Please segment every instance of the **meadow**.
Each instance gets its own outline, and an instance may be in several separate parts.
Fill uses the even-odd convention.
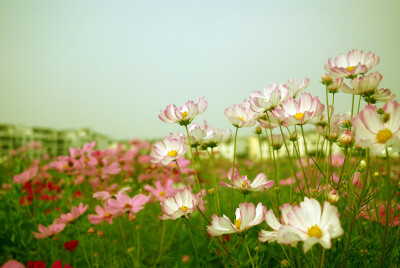
[[[160,124],[179,124],[182,130],[152,144],[143,140],[133,140],[127,147],[121,144],[113,149],[97,150],[95,142],[85,144],[82,148],[70,148],[70,155],[32,159],[27,158],[28,150],[40,150],[40,146],[25,146],[4,156],[0,166],[0,220],[0,267],[254,267],[400,267],[399,227],[400,205],[399,199],[400,151],[400,105],[389,89],[379,88],[383,76],[375,70],[381,59],[376,54],[355,49],[327,61],[320,85],[327,95],[323,101],[306,92],[310,80],[293,78],[284,83],[275,83],[259,91],[249,92],[250,96],[243,103],[226,108],[225,115],[232,125],[231,129],[223,130],[201,122],[208,105],[206,98],[187,102],[179,107],[172,103],[159,112]],[[236,154],[237,137],[241,128],[252,127],[260,145],[260,159],[250,160]],[[335,94],[345,94],[353,101],[346,114],[335,113]],[[234,145],[232,159],[220,157],[218,146],[229,141]],[[317,132],[317,141],[307,140],[306,131]],[[334,146],[340,147],[340,153],[332,153]],[[266,143],[268,150],[261,150]]]

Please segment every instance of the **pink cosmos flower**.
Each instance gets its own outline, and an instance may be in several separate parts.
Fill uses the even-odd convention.
[[[364,74],[368,72],[372,68],[378,64],[380,60],[379,56],[376,55],[371,52],[367,53],[361,50],[354,49],[346,55],[340,53],[339,56],[334,59],[330,58],[325,66],[325,70],[329,72],[332,78],[345,77],[353,78],[359,74]]]
[[[172,104],[167,106],[166,109],[160,111],[159,119],[167,123],[178,123],[181,125],[186,125],[190,124],[193,119],[198,115],[203,113],[206,109],[208,104],[203,97],[198,100],[197,104],[192,101],[188,101],[182,106],[178,110],[177,106]]]
[[[175,220],[183,216],[189,219],[189,214],[196,210],[196,207],[200,202],[201,197],[198,193],[197,195],[193,193],[190,187],[178,191],[174,196],[166,198],[165,200],[160,202],[161,208],[164,214],[159,217],[162,220],[166,220],[170,219]]]
[[[206,134],[202,141],[202,148],[204,148],[204,149],[208,147],[213,148],[217,146],[221,143],[224,142],[228,141],[231,137],[232,132],[229,130],[226,131],[212,127],[213,126],[208,125],[206,121],[204,121],[204,128],[203,128]]]
[[[163,164],[163,165],[167,165],[172,161],[176,160],[184,155],[185,153],[188,149],[186,145],[180,140],[168,137],[162,141],[156,142],[153,146],[153,153],[151,153],[152,162],[155,163],[159,162]]]
[[[392,92],[388,89],[379,88],[381,89],[377,89],[374,94],[369,97],[369,100],[371,101],[366,101],[373,104],[377,102],[383,102],[385,103],[395,98],[395,95],[391,93]]]
[[[194,148],[200,146],[203,140],[206,135],[206,131],[199,125],[195,123],[191,123],[188,128],[190,137],[191,146]],[[186,136],[185,139],[187,140]]]
[[[71,212],[66,214],[61,214],[60,219],[57,219],[57,222],[60,223],[69,223],[74,221],[86,211],[88,207],[88,205],[84,206],[83,203],[80,203],[78,207],[74,207],[74,205],[71,209]]]
[[[292,78],[285,83],[289,91],[288,96],[289,97],[291,97],[296,98],[299,93],[307,87],[308,87],[310,83],[310,79],[308,78],[304,78],[304,80],[301,80],[296,78]]]
[[[248,180],[246,175],[241,176],[236,168],[235,167],[233,174],[233,179],[232,176],[232,167],[227,173],[229,181],[230,181],[230,185],[227,184],[223,182],[218,183],[222,186],[226,187],[231,188],[231,187],[237,189],[242,190],[243,193],[247,194],[251,192],[262,192],[270,188],[274,185],[274,181],[272,180],[268,181],[267,176],[263,173],[259,173],[253,181]]]
[[[274,82],[267,88],[263,88],[263,92],[257,91],[251,93],[249,102],[251,108],[254,112],[258,114],[266,112],[274,108],[279,105],[285,100],[289,97],[289,90],[288,86],[282,83],[278,84]]]
[[[155,188],[154,188],[149,185],[144,186],[144,188],[148,191],[156,198],[160,201],[164,201],[166,197],[174,196],[178,190],[174,188],[173,187],[173,180],[169,179],[168,179],[165,185],[162,185],[160,181],[155,182]]]
[[[237,128],[254,126],[256,122],[255,121],[257,114],[253,112],[250,108],[250,106],[249,102],[245,100],[242,104],[237,105],[233,105],[233,107],[230,107],[226,108],[224,113],[233,126],[237,127]]]
[[[398,146],[400,143],[400,106],[398,102],[391,100],[384,105],[383,109],[385,114],[387,114],[386,119],[382,122],[379,114],[378,114],[376,106],[368,105],[360,112],[359,116],[352,119],[352,123],[355,131],[354,137],[357,144],[362,147],[370,147],[373,155],[379,154],[385,151],[385,149],[391,146]]]
[[[34,235],[36,239],[41,239],[49,237],[59,233],[65,228],[66,224],[64,223],[56,223],[56,219],[53,224],[47,227],[46,227],[41,224],[40,223],[38,227],[39,233],[35,232],[33,232]]]
[[[377,90],[382,79],[382,75],[377,71],[375,72],[365,76],[352,79],[350,82],[353,88],[351,88],[344,83],[342,86],[342,92],[356,95],[360,95],[367,96],[371,95]]]
[[[294,207],[287,214],[288,225],[283,225],[279,230],[277,237],[278,243],[285,244],[292,244],[300,241],[304,241],[303,248],[304,252],[307,252],[314,244],[318,243],[323,247],[329,249],[331,248],[331,239],[336,238],[343,235],[344,231],[341,227],[336,207],[331,205],[329,202],[325,201],[323,210],[321,213],[321,207],[318,201],[314,199],[309,199],[305,197],[304,201],[300,203],[300,207]]]
[[[280,134],[271,134],[273,135],[269,135],[268,138],[269,143],[272,147],[275,150],[279,150],[282,146],[284,142],[287,138],[287,135],[283,136]]]
[[[88,215],[89,222],[95,225],[102,223],[103,221],[107,221],[110,224],[112,224],[112,219],[115,214],[116,214],[110,207],[109,209],[109,205],[106,203],[103,209],[100,205],[95,206],[95,210],[97,214],[92,214]]]
[[[259,118],[259,123],[261,127],[268,129],[273,129],[277,127],[279,127],[280,122],[283,122],[285,118],[285,114],[283,114],[278,117],[273,113],[269,112],[268,113],[269,120],[268,118],[264,119]],[[280,107],[276,107],[275,110],[280,110],[283,112],[282,108]]]
[[[36,165],[32,166],[20,174],[14,175],[13,180],[14,183],[19,184],[24,184],[29,181],[31,180],[37,175],[38,171],[38,167],[39,166]]]
[[[207,231],[210,235],[214,236],[218,236],[226,234],[239,233],[243,233],[253,226],[260,224],[264,219],[264,215],[267,208],[260,203],[259,202],[256,208],[253,203],[241,203],[237,209],[235,213],[236,218],[233,224],[227,216],[219,217],[215,214],[212,215],[212,221],[210,226],[207,226]]]
[[[321,104],[317,97],[313,98],[310,93],[302,92],[298,103],[294,98],[290,98],[282,103],[282,107],[283,113],[279,108],[281,107],[276,107],[272,112],[276,117],[283,119],[282,116],[284,116],[283,126],[285,127],[298,124],[298,125],[302,125],[315,118],[316,118],[323,113],[325,105]]]
[[[108,203],[109,208],[119,212],[119,213],[123,213],[127,212],[136,213],[143,209],[145,204],[149,201],[149,197],[142,194],[138,194],[132,198],[125,194],[119,193],[115,196],[115,199],[111,198],[107,200],[107,205]]]
[[[333,79],[331,83],[328,85],[327,86],[327,90],[331,93],[337,93],[342,86],[343,82],[343,78],[335,78],[337,79]]]

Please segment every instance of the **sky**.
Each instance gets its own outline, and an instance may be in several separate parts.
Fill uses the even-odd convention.
[[[115,139],[147,139],[162,138],[170,133],[185,130],[178,125],[164,123],[157,118],[160,111],[170,104],[182,105],[187,101],[204,97],[208,102],[208,109],[193,121],[202,125],[205,119],[211,126],[234,130],[223,113],[226,107],[240,103],[253,92],[269,86],[273,82],[285,82],[293,77],[311,79],[311,85],[305,90],[325,103],[325,89],[319,82],[328,59],[357,48],[380,56],[381,62],[372,70],[379,70],[383,76],[381,87],[388,88],[399,97],[400,27],[400,1],[392,0],[368,1],[296,1],[176,0],[110,1],[96,0],[35,0],[0,0],[0,123],[63,129],[87,127]],[[335,112],[347,112],[351,105],[351,95],[340,93],[335,96]],[[241,135],[251,134],[252,128],[240,130]]]

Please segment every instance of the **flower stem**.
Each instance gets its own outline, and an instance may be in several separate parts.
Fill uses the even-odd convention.
[[[178,163],[177,160],[174,160],[174,163],[175,161],[177,167],[180,174],[180,176],[182,179],[186,187],[188,188],[188,184],[186,180],[183,175]]]
[[[390,160],[388,152],[388,150],[386,147],[386,160],[387,168],[386,166],[387,171],[387,175],[386,177],[387,183],[386,188],[387,186],[387,202],[385,210],[385,228],[383,240],[382,245],[382,250],[380,262],[380,267],[384,267],[385,253],[386,244],[388,229],[390,223],[389,222],[389,218],[391,201],[390,178]]]
[[[252,265],[252,268],[254,268],[255,267],[250,253],[247,241],[245,236],[244,235],[244,239],[248,255]]]
[[[236,145],[237,139],[238,127],[236,127],[234,143],[234,149],[232,169],[231,175],[232,181],[233,179],[234,171],[235,167],[236,151]],[[231,213],[231,217],[233,218],[233,186],[232,184],[231,189],[230,201]]]
[[[186,220],[186,224],[188,228],[192,244],[195,254],[197,265],[199,268],[200,266],[200,265],[199,261],[196,247],[194,241],[191,227],[189,222],[188,219],[185,218],[184,220]]]
[[[263,159],[262,148],[261,135],[259,134],[257,134],[259,142],[260,158],[261,163],[261,167],[264,173],[265,175],[266,173],[266,171]]]
[[[83,250],[86,261],[88,265],[88,267],[92,267],[91,266],[89,262],[88,257],[86,252],[85,247],[82,242],[82,241],[79,230],[78,229],[75,224],[73,224],[75,228],[76,232],[77,230],[79,240],[82,245]]]

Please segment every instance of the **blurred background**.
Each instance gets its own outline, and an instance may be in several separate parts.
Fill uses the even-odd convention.
[[[166,124],[158,119],[159,112],[169,104],[183,105],[187,101],[205,97],[209,104],[208,110],[193,121],[202,124],[205,118],[211,126],[234,129],[224,115],[225,107],[240,103],[254,91],[267,87],[273,82],[284,82],[293,77],[311,79],[311,85],[305,90],[325,102],[325,88],[319,82],[327,59],[355,48],[375,53],[381,57],[381,62],[372,70],[379,70],[383,75],[381,87],[388,88],[399,97],[400,93],[398,78],[400,58],[400,1],[237,1],[232,0],[210,1],[159,1],[153,0],[135,1],[69,0],[62,1],[50,0],[44,1],[0,0],[0,124],[53,128],[58,130],[87,128],[113,139],[160,139],[172,132],[183,131],[178,125]],[[351,108],[351,96],[341,93],[336,95],[336,111],[345,112]],[[240,135],[249,135],[253,129],[240,130]]]

